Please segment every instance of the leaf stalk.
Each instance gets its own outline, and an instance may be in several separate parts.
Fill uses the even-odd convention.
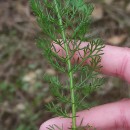
[[[69,53],[69,47],[67,43],[67,40],[65,34],[64,27],[63,26],[62,17],[61,17],[58,5],[57,0],[54,0],[56,12],[57,12],[58,20],[60,21],[58,21],[60,26],[62,38],[63,40],[66,54],[67,62],[68,73],[70,82],[70,91],[71,95],[72,109],[72,130],[76,130],[76,109],[75,102],[74,85],[73,72],[71,71],[72,69],[71,60],[70,62]]]

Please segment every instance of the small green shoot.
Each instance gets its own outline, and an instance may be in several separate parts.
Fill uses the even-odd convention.
[[[100,63],[101,59],[101,55],[103,55],[102,49],[104,48],[103,42],[99,39],[91,39],[86,37],[86,33],[89,33],[89,28],[91,21],[91,16],[93,9],[93,5],[90,3],[86,3],[82,0],[31,0],[31,7],[33,11],[37,18],[37,21],[43,33],[43,34],[37,41],[39,46],[43,51],[44,56],[45,56],[53,67],[63,73],[68,77],[68,81],[66,81],[66,85],[62,84],[58,76],[54,77],[47,77],[50,83],[50,87],[51,91],[56,98],[58,102],[69,105],[70,109],[66,109],[64,106],[66,105],[55,105],[55,103],[51,103],[47,105],[48,110],[54,113],[59,116],[66,118],[71,118],[72,120],[71,128],[68,129],[77,130],[84,129],[80,126],[77,126],[76,121],[79,117],[75,114],[80,110],[84,109],[89,105],[84,101],[89,95],[103,84],[103,80],[98,77],[98,72],[102,66]],[[64,129],[64,123],[62,129],[55,125],[47,128],[50,130],[60,130]],[[83,42],[88,42],[87,46],[83,46]],[[79,75],[78,79],[75,78],[75,74]],[[67,96],[66,93],[70,93]],[[71,115],[67,113],[72,113]]]

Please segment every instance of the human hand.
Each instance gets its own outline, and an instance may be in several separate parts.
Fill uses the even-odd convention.
[[[113,103],[103,105],[92,108],[89,110],[85,110],[77,113],[78,118],[77,121],[77,126],[79,125],[82,119],[83,119],[83,121],[82,125],[85,126],[88,124],[95,127],[96,129],[97,130],[130,130],[130,99],[123,99],[123,100]],[[124,79],[129,83],[130,83],[130,49],[128,48],[124,48],[111,46],[107,45],[104,49],[104,55],[102,55],[102,58],[101,63],[103,67],[101,70],[101,72],[108,75],[120,77]],[[69,119],[58,117],[57,117],[47,121],[41,125],[40,130],[47,130],[47,128],[49,125],[53,125],[55,124],[60,127],[60,126],[64,125],[64,130],[68,130],[68,129],[71,125],[71,120]],[[83,47],[84,46],[89,43],[83,43]]]

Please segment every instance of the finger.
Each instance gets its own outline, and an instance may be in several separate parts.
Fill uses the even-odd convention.
[[[128,48],[117,47],[113,46],[108,46],[108,45],[104,48],[103,52],[104,50],[104,55],[102,55],[102,57],[101,64],[103,65],[102,72],[109,75],[116,76],[120,77],[124,79],[130,83],[130,49]]]
[[[116,76],[120,77],[124,79],[130,83],[130,48],[117,47],[108,45],[107,44],[103,50],[104,54],[105,55],[102,55],[101,65],[103,66],[101,70],[102,73],[112,76]],[[65,51],[63,51],[63,50],[59,45],[55,45],[56,50],[60,56],[61,56],[65,55]],[[79,46],[82,47],[87,46],[88,44],[88,42],[84,42]],[[76,59],[80,58],[76,53],[74,56],[74,59]],[[84,51],[80,50],[80,55],[84,55]]]
[[[89,124],[91,126],[95,127],[96,129],[97,130],[130,130],[130,100],[126,99],[123,100],[115,103],[113,103],[104,105],[93,108],[89,110],[85,110],[77,114],[77,125],[79,125],[80,124],[82,119],[83,119],[82,126],[85,126]],[[68,119],[57,117],[58,118],[54,118],[47,121],[41,125],[40,130],[47,130],[47,127],[54,125],[54,124],[60,127],[63,125],[63,129],[65,130],[69,130],[68,128],[72,127],[71,126],[71,121],[72,120]]]

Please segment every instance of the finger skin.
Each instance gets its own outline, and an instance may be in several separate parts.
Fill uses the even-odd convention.
[[[112,103],[95,107],[89,110],[85,110],[77,114],[78,118],[77,120],[77,124],[78,126],[83,118],[83,123],[82,125],[84,126],[88,124],[96,128],[96,130],[130,130],[130,100],[126,99],[123,100],[115,103]],[[64,130],[68,130],[68,127],[70,127],[71,121],[70,119],[66,119],[58,117],[56,118],[54,118],[47,121],[41,125],[40,130],[47,130],[47,128],[49,125],[53,125],[55,124],[59,126],[60,127],[61,127],[63,123],[63,126]]]
[[[130,48],[124,47],[125,48],[121,47],[118,47],[114,46],[106,45],[104,49],[103,50],[104,54],[102,55],[101,64],[103,66],[101,70],[102,73],[112,76],[115,76],[120,77],[130,83]],[[55,45],[56,50],[60,56],[66,55],[65,54],[65,53],[59,45]],[[88,45],[88,42],[82,42],[82,44],[80,45],[80,49],[81,48]],[[75,54],[74,57],[74,59],[78,59],[79,54]],[[80,55],[84,55],[84,51],[80,51]]]
[[[102,58],[101,63],[103,67],[102,70],[102,72],[108,75],[121,77],[122,78],[126,80],[126,81],[130,83],[130,48],[126,48],[125,46],[125,48],[112,46],[107,45],[104,49],[103,52],[104,50],[104,55],[102,55]]]

